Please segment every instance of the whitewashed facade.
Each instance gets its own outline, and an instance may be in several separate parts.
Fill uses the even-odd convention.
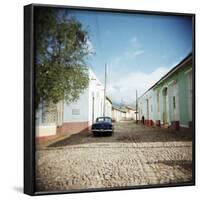
[[[90,68],[89,73],[89,84],[87,89],[85,89],[76,102],[70,103],[68,104],[63,101],[60,102],[56,105],[51,105],[51,109],[49,113],[45,112],[45,106],[39,108],[36,114],[37,118],[36,123],[36,137],[43,137],[55,135],[58,133],[62,133],[71,134],[80,132],[85,130],[89,128],[96,119],[98,117],[103,116],[104,104],[104,87],[98,79],[92,70]],[[111,117],[112,117],[112,103],[110,99],[106,97],[105,106],[105,115]],[[47,115],[51,116],[48,119]]]
[[[123,109],[124,109],[126,113],[125,116],[125,120],[136,120],[136,116],[135,111],[136,113],[135,109],[131,108],[133,107],[128,106],[124,106]]]
[[[112,100],[111,102],[110,98],[106,97],[105,104],[105,116],[113,118],[112,117]]]
[[[155,94],[154,94],[153,90],[149,90],[138,99],[138,114],[139,120],[143,120],[142,119],[143,116],[145,120],[155,120],[154,117],[153,113],[153,109],[155,108],[154,102],[155,98]]]
[[[126,112],[123,110],[119,108],[113,106],[112,109],[112,119],[117,122],[120,121],[125,120],[126,116]]]

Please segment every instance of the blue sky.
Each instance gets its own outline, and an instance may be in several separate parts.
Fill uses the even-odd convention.
[[[163,16],[155,15],[133,14],[127,14],[85,11],[73,11],[72,15],[83,24],[84,29],[88,31],[89,35],[89,39],[88,43],[91,50],[95,52],[95,55],[88,56],[88,63],[103,84],[104,78],[104,66],[107,62],[108,70],[108,94],[114,102],[118,103],[122,102],[130,104],[135,100],[135,91],[137,88],[139,95],[140,95],[172,68],[176,64],[192,51],[192,22],[191,18],[180,16]]]

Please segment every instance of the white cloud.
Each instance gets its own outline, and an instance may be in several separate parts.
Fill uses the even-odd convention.
[[[138,37],[134,36],[129,40],[130,42],[130,46],[134,48],[142,48],[143,46],[143,45],[141,41]]]
[[[121,57],[119,56],[114,57],[111,61],[110,60],[109,66],[113,66],[114,67],[118,66],[121,60]]]
[[[163,76],[168,72],[170,68],[168,67],[158,67],[153,71],[151,73],[147,73],[139,71],[134,71],[130,73],[128,71],[126,65],[124,61],[128,60],[132,62],[132,59],[136,58],[136,57],[141,55],[145,52],[142,45],[138,39],[137,37],[132,37],[130,40],[130,44],[129,49],[120,55],[121,56],[118,55],[111,60],[108,64],[108,68],[107,89],[107,93],[115,103],[121,103],[121,101],[128,104],[133,104],[135,101],[135,94],[137,89],[139,97],[141,95],[152,86]],[[139,68],[133,67],[137,70]]]
[[[131,58],[132,59],[140,55],[144,54],[144,51],[143,46],[136,36],[134,36],[130,39],[130,43],[129,48],[128,50],[124,52],[124,54],[127,58]]]
[[[137,36],[136,38],[135,36],[131,38],[130,41],[133,45],[134,44],[138,42]]]
[[[137,50],[133,52],[133,55],[136,56],[144,54],[144,50]]]
[[[129,58],[134,58],[140,55],[144,54],[144,50],[140,49],[136,50],[130,50],[125,52],[124,55]]]
[[[119,76],[116,82],[116,76],[113,80],[111,76],[109,80],[108,81],[108,85],[107,89],[108,95],[110,95],[113,101],[114,102],[119,103],[123,100],[124,103],[132,104],[135,100],[135,95],[136,89],[138,92],[139,97],[141,95],[155,83],[164,75],[169,71],[169,68],[161,67],[157,68],[157,69],[150,73],[139,72],[133,72],[128,74],[124,76],[119,75]]]

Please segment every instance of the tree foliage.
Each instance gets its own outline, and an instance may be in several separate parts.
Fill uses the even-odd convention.
[[[65,9],[58,10],[54,8],[39,7],[34,10],[34,25],[35,59],[35,101],[36,109],[42,101],[56,103],[63,99],[67,102],[71,102],[77,100],[82,92],[88,85],[88,68],[85,62],[85,59],[89,53],[89,48],[87,44],[88,38],[88,32],[83,29],[82,24],[75,19],[69,16]]]

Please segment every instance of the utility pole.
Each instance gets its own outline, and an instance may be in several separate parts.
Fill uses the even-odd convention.
[[[104,82],[105,80],[104,85],[104,104],[103,115],[105,118],[105,110],[106,96],[106,89],[107,75],[107,66],[105,63],[105,78]]]
[[[138,99],[137,95],[138,97],[137,93],[137,89],[136,92],[136,123],[138,123],[138,116],[137,118],[138,110]]]

